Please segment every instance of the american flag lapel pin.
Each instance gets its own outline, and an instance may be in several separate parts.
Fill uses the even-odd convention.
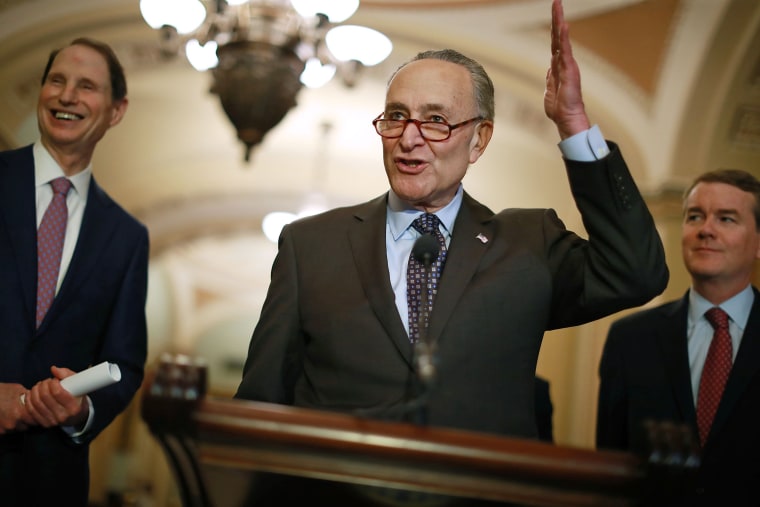
[[[480,233],[475,237],[479,240],[484,244],[485,244],[490,240],[482,233]]]

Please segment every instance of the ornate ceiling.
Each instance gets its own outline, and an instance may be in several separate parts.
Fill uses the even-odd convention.
[[[351,21],[373,27],[391,36],[395,48],[387,62],[365,70],[358,85],[350,90],[333,83],[320,90],[301,90],[297,105],[254,151],[250,164],[242,161],[242,148],[214,95],[209,94],[210,76],[194,71],[184,60],[163,58],[158,49],[158,35],[141,20],[137,0],[0,0],[0,149],[20,146],[37,138],[34,109],[41,71],[49,51],[82,34],[104,39],[115,47],[127,68],[130,104],[125,120],[104,138],[95,155],[95,174],[102,186],[150,226],[154,254],[192,238],[243,230],[258,231],[262,215],[273,210],[295,211],[317,198],[327,207],[373,197],[387,189],[378,140],[369,122],[382,109],[386,79],[396,67],[419,50],[449,45],[475,57],[487,67],[497,85],[497,120],[494,141],[465,179],[466,189],[494,208],[513,206],[551,206],[574,226],[574,211],[556,146],[557,134],[542,110],[543,82],[548,61],[550,0],[364,0]],[[696,173],[723,165],[744,168],[760,174],[760,2],[753,0],[565,0],[565,10],[583,76],[584,96],[592,120],[600,124],[606,137],[618,141],[641,188],[651,197],[678,190]]]
[[[760,71],[760,4],[751,0],[565,0],[565,6],[583,73],[587,104],[608,136],[621,142],[638,171],[642,187],[653,189],[687,179],[691,174],[718,165],[758,167]],[[134,111],[150,100],[152,116],[166,116],[165,125],[183,121],[182,142],[206,136],[207,118],[172,118],[170,105],[183,99],[186,114],[205,99],[206,82],[180,61],[164,62],[157,52],[157,36],[140,18],[137,0],[0,0],[0,73],[0,147],[18,146],[34,135],[33,108],[40,70],[49,49],[83,33],[100,37],[114,44],[127,65],[132,90],[139,90],[150,81],[151,97],[131,96]],[[507,114],[498,118],[500,123],[548,137],[537,97],[540,93],[547,56],[546,30],[549,20],[549,0],[433,0],[425,1],[364,0],[353,21],[380,29],[392,37],[397,47],[389,62],[368,70],[364,79],[381,85],[393,67],[420,48],[449,45],[478,57],[495,76]],[[142,155],[130,165],[133,178],[141,166],[150,166],[151,145],[136,146],[131,132],[144,117],[120,126],[121,132],[112,134]],[[168,151],[174,129],[170,127],[158,138]],[[331,94],[346,95],[348,90],[327,90],[313,94],[319,101]],[[379,105],[382,100],[374,89],[367,97]],[[311,129],[312,137],[317,138],[320,129]],[[159,201],[173,196],[154,196]]]

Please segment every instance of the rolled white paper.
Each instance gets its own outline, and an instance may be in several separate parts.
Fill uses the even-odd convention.
[[[121,371],[116,363],[103,362],[62,380],[60,385],[74,396],[79,396],[88,394],[93,391],[117,382],[121,380]],[[21,405],[25,405],[25,393],[21,393],[20,398]]]
[[[61,380],[61,386],[68,391],[74,396],[81,396],[109,385],[120,381],[121,377],[121,373],[117,364],[104,361],[97,365],[91,367],[76,374]]]

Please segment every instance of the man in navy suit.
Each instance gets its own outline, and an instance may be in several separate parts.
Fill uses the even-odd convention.
[[[702,456],[694,484],[689,483],[683,492],[683,505],[694,506],[730,505],[735,506],[760,505],[758,486],[760,481],[760,305],[757,289],[751,284],[753,270],[760,253],[760,181],[747,172],[738,170],[717,170],[700,175],[686,192],[683,204],[682,239],[682,258],[691,278],[691,287],[681,299],[629,315],[613,323],[610,328],[600,365],[600,384],[596,440],[599,448],[619,449],[645,454],[651,453],[646,421],[669,422],[689,429]],[[717,306],[728,314],[731,349],[727,356],[728,378],[710,427],[703,424],[702,437],[698,429],[698,413],[702,412],[700,386],[714,331],[704,313]],[[685,448],[679,443],[673,449]]]
[[[52,52],[43,75],[37,110],[40,139],[32,145],[0,154],[0,351],[0,505],[9,506],[87,505],[89,482],[89,443],[128,405],[142,382],[147,349],[145,308],[149,243],[147,229],[115,203],[93,180],[91,160],[96,145],[108,130],[120,122],[127,108],[126,82],[122,66],[109,46],[90,39],[77,39],[66,47]],[[37,229],[53,196],[51,181],[64,176],[72,185],[66,197],[68,216],[55,295],[50,308],[37,319],[38,252]],[[121,381],[85,396],[74,397],[61,386],[61,380],[104,360],[119,365]]]

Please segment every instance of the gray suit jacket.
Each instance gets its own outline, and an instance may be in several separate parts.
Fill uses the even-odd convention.
[[[567,230],[552,209],[509,209],[496,214],[466,194],[456,220],[429,327],[429,335],[437,344],[437,376],[434,385],[425,391],[425,421],[433,425],[536,438],[534,387],[535,367],[544,331],[587,322],[627,307],[643,304],[664,289],[668,276],[662,244],[651,217],[615,145],[606,160],[588,163],[567,163],[571,187],[591,240],[587,241]],[[366,203],[331,211],[293,223],[282,231],[269,291],[253,335],[237,397],[402,420],[413,420],[419,395],[411,345],[395,305],[388,272],[385,245],[387,194]]]

